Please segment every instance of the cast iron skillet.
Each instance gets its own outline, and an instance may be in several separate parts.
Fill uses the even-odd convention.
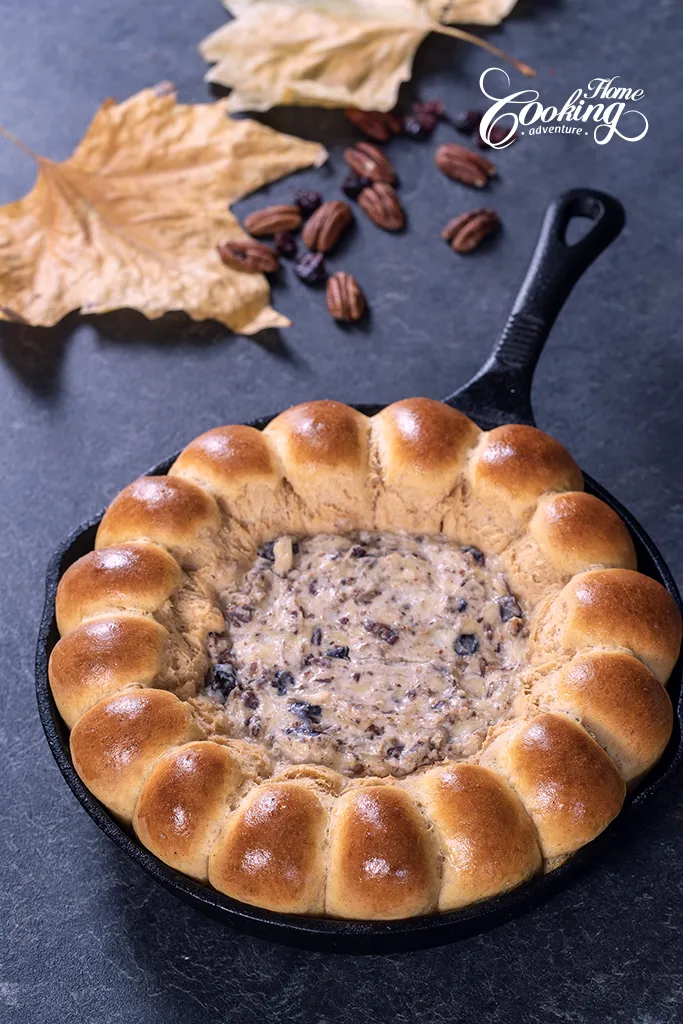
[[[636,809],[647,801],[677,770],[683,758],[681,739],[681,662],[675,668],[668,688],[677,713],[672,738],[660,762],[627,800],[622,812],[601,836],[583,848],[561,868],[514,891],[458,911],[391,922],[355,922],[292,916],[261,910],[226,897],[169,868],[139,844],[132,834],[120,827],[80,781],[70,758],[67,729],[59,716],[49,688],[47,670],[49,654],[59,638],[54,615],[56,590],[61,575],[76,559],[92,549],[101,514],[79,527],[55,553],[48,568],[46,603],[38,641],[36,675],[39,712],[50,748],[67,783],[95,822],[122,850],[159,882],[187,902],[234,927],[279,942],[310,949],[354,953],[379,953],[429,947],[482,931],[527,910],[567,884],[630,822]],[[562,305],[581,274],[618,235],[624,223],[624,210],[614,198],[595,191],[577,188],[557,199],[548,209],[530,267],[503,333],[485,366],[468,384],[444,400],[488,429],[509,422],[534,423],[530,400],[531,379],[538,358]],[[630,529],[637,550],[639,569],[663,583],[681,607],[681,600],[666,563],[642,527],[614,498],[588,476],[586,488],[615,509]],[[593,223],[585,237],[571,246],[565,242],[567,225],[573,217],[589,218]],[[177,455],[172,455],[148,471],[152,474],[166,473]],[[357,406],[366,414],[374,414],[381,406]],[[252,425],[262,429],[272,416],[254,421]]]

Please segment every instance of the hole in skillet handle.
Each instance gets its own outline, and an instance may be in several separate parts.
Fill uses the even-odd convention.
[[[531,388],[534,370],[552,327],[574,285],[589,266],[618,236],[625,222],[624,208],[616,199],[599,191],[583,188],[569,191],[553,201],[547,209],[528,271],[504,328],[487,362],[469,382],[443,401],[467,414],[485,429],[512,422],[535,424],[531,401]],[[570,244],[567,240],[569,226],[576,218],[589,219],[593,224],[578,240]]]

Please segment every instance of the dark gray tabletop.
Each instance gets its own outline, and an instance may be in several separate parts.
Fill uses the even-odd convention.
[[[394,239],[363,220],[331,264],[355,272],[370,297],[373,318],[363,330],[341,331],[328,319],[322,296],[288,279],[274,290],[274,305],[295,322],[280,338],[243,339],[175,315],[153,325],[132,313],[85,319],[73,316],[53,330],[0,329],[0,458],[3,626],[0,743],[2,750],[0,1020],[145,1024],[210,1021],[329,1022],[580,1022],[668,1024],[683,1014],[680,842],[683,837],[683,802],[676,784],[656,799],[592,872],[535,912],[484,935],[433,951],[384,957],[344,958],[289,950],[239,935],[196,914],[156,887],[99,832],[67,790],[44,742],[34,703],[32,667],[47,556],[61,538],[143,469],[211,425],[254,417],[314,396],[380,403],[416,393],[442,398],[481,364],[510,307],[548,200],[567,187],[589,185],[615,193],[628,209],[627,230],[576,287],[541,361],[534,394],[538,423],[566,443],[584,467],[635,512],[683,579],[682,503],[683,363],[680,323],[682,232],[680,169],[683,154],[678,93],[683,7],[668,0],[599,4],[589,0],[550,0],[521,6],[494,40],[538,68],[542,98],[555,104],[594,76],[620,75],[624,84],[643,88],[650,132],[639,144],[615,141],[606,146],[562,135],[522,140],[496,158],[502,172],[489,197],[506,228],[490,251],[458,259],[437,238],[445,216],[468,208],[474,196],[435,173],[431,152],[452,133],[443,125],[428,143],[392,142],[411,230]],[[157,4],[4,0],[0,7],[0,122],[41,153],[66,158],[101,99],[171,78],[186,102],[207,98],[196,43],[225,19],[217,0]],[[478,104],[478,75],[495,61],[469,47],[434,37],[418,53],[414,86],[425,96],[442,96],[452,110]],[[342,172],[340,146],[353,132],[339,113],[284,111],[267,117],[269,123],[326,141],[332,153],[331,171],[298,175],[297,183],[320,182],[332,197]],[[31,185],[34,172],[29,160],[1,141],[0,203],[17,198]],[[267,195],[287,202],[292,180],[275,184]],[[242,213],[263,202],[255,196],[236,207]]]

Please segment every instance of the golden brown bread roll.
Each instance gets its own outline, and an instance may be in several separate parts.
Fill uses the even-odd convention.
[[[443,855],[442,879],[438,906],[440,910],[457,909],[516,887],[540,871],[542,862],[535,828],[519,799],[499,775],[480,765],[457,763],[435,768],[418,775],[407,784],[421,803],[437,834]]]
[[[515,724],[499,735],[485,751],[482,760],[485,765],[501,772],[516,791],[537,829],[539,842],[544,858],[550,859],[570,854],[599,834],[620,811],[625,794],[625,785],[615,765],[596,742],[576,723],[565,715],[549,713],[539,715],[530,722]]]
[[[507,576],[512,588],[524,601],[533,606],[542,598],[557,591],[575,574],[597,566],[636,569],[635,549],[628,530],[613,510],[599,499],[582,491],[570,491],[541,497],[529,522],[528,531],[515,539],[503,553]]]
[[[169,472],[169,476],[187,479],[206,488],[230,516],[251,527],[259,541],[266,538],[287,513],[288,494],[283,485],[284,475],[273,446],[264,432],[248,426],[234,425],[212,429],[194,439],[181,453]]]
[[[56,599],[56,617],[60,634],[64,636],[86,619],[107,613],[124,611],[149,613],[157,611],[183,581],[180,570],[174,559],[162,549],[152,544],[140,543],[123,545],[88,553],[67,569],[59,584]]]
[[[150,541],[166,548],[180,560],[181,564],[195,566],[206,558],[206,543],[220,526],[220,515],[215,500],[202,488],[183,478],[146,476],[140,478],[121,491],[108,508],[97,531],[96,549],[133,541]]]
[[[151,618],[131,614],[98,618],[83,622],[60,640],[52,651],[49,664],[50,685],[61,715],[68,726],[72,727],[84,712],[102,698],[130,686],[152,686],[161,671],[164,645],[168,642],[168,634],[165,628]]]
[[[499,427],[482,434],[465,467],[462,501],[457,503],[444,522],[444,531],[450,536],[492,552],[499,552],[520,532],[542,495],[552,492],[583,489],[583,479],[580,470],[566,449],[558,442],[534,427],[512,424]]]
[[[315,786],[304,781],[284,781],[266,783],[251,790],[240,806],[229,816],[224,832],[214,846],[209,859],[209,879],[214,887],[229,896],[268,909],[292,913],[317,913],[323,909],[325,870],[324,839],[328,816],[322,795]]]
[[[631,654],[618,651],[596,650],[578,654],[561,671],[542,678],[533,690],[541,706],[563,711],[577,716],[615,763],[628,785],[637,782],[660,758],[670,737],[673,723],[673,709],[666,690],[647,668]]]
[[[326,911],[333,916],[349,918],[382,919],[400,918],[429,912],[437,906],[439,887],[438,862],[433,838],[416,804],[403,789],[386,785],[368,785],[346,792],[337,800],[333,811],[330,832]]]
[[[128,690],[98,702],[81,716],[72,730],[70,740],[72,758],[79,775],[96,797],[118,817],[130,824],[141,787],[160,756],[170,747],[201,737],[202,732],[194,719],[189,705],[169,692],[155,689]]]
[[[428,398],[397,402],[370,418],[336,401],[306,402],[276,417],[262,433],[247,426],[215,427],[188,444],[166,477],[142,477],[115,497],[99,527],[96,548],[66,571],[57,590],[56,616],[62,638],[52,653],[49,672],[54,698],[70,732],[73,763],[88,788],[164,862],[236,899],[280,912],[384,920],[457,908],[514,888],[592,840],[618,813],[626,792],[660,757],[672,730],[672,707],[663,687],[681,648],[681,620],[676,604],[660,584],[636,571],[635,552],[627,528],[610,508],[584,491],[581,473],[564,446],[533,427],[510,424],[485,433],[461,413]],[[383,701],[415,701],[415,749],[427,751],[417,769],[397,770],[396,741],[374,721],[364,732],[387,749],[373,779],[359,762],[342,774],[333,758],[338,733],[326,732],[326,708],[345,701],[346,728],[363,730],[365,710],[334,688],[345,665],[378,674]],[[264,618],[273,578],[288,596],[303,535],[354,532],[346,555],[326,550],[327,565],[347,557],[337,588],[347,614],[334,616],[316,639],[315,625],[332,591],[323,592],[309,564],[305,608]],[[443,596],[433,573],[417,596],[409,590],[422,559],[419,547],[431,534],[443,534],[445,547],[464,545]],[[414,643],[420,608],[434,607],[425,643],[435,642],[441,672],[435,691],[415,684],[425,660]],[[389,582],[382,621],[373,620],[373,564],[401,565],[402,577]],[[443,761],[438,730],[476,725],[460,760]],[[291,754],[276,757],[268,731],[267,707],[277,693]],[[354,531],[398,535],[383,554],[370,557]],[[487,658],[499,659],[507,690],[487,696]],[[429,734],[428,717],[447,698],[452,716]],[[251,655],[238,665],[236,641],[241,631],[252,637]],[[491,721],[478,711],[480,699],[501,702]],[[408,562],[396,556],[404,532],[413,534]],[[261,583],[247,593],[240,590],[251,571]],[[479,620],[460,589],[487,611]],[[360,619],[345,640],[350,608]],[[291,651],[302,678],[286,670]],[[262,672],[257,660],[266,649],[271,660]]]
[[[300,504],[301,522],[294,524],[294,532],[341,532],[361,528],[371,523],[372,496],[368,472],[369,465],[368,448],[369,419],[354,409],[334,401],[316,401],[302,404],[286,410],[269,423],[263,432],[277,452],[287,480]]]
[[[375,454],[380,480],[374,518],[378,529],[402,529],[413,532],[437,531],[445,510],[443,504],[458,482],[467,456],[480,434],[479,429],[468,417],[440,402],[424,398],[415,398],[393,403],[371,419],[371,445]]]
[[[195,741],[169,750],[156,763],[142,789],[135,810],[133,824],[140,841],[168,865],[201,881],[208,880],[208,859],[210,851],[232,805],[247,781],[266,771],[268,766],[265,756],[260,757],[260,765],[247,744],[236,741],[223,743]]]
[[[621,647],[631,651],[646,665],[661,682],[666,682],[677,659],[681,643],[681,616],[673,599],[660,583],[640,573],[625,569],[592,570],[574,576],[548,608],[539,627],[536,639],[540,656],[560,650],[572,654],[582,649],[597,646]]]

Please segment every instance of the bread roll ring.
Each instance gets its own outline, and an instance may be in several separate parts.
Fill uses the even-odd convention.
[[[631,536],[612,510],[584,490],[581,473],[564,446],[535,428],[510,424],[485,433],[461,413],[428,398],[398,401],[370,418],[337,401],[308,402],[281,413],[263,432],[239,425],[216,427],[189,443],[165,477],[142,477],[115,498],[99,526],[96,550],[72,565],[59,584],[56,613],[61,639],[53,652],[49,673],[55,700],[70,731],[74,766],[89,789],[164,862],[238,900],[285,913],[386,920],[457,909],[523,884],[592,840],[619,812],[626,792],[656,763],[672,731],[672,709],[664,687],[680,650],[682,620],[672,598],[657,582],[637,572]],[[333,761],[296,756],[319,748],[327,708],[348,699],[334,688],[357,668],[374,672],[397,708],[418,700],[417,724],[439,710],[438,692],[421,705],[418,660],[400,652],[424,641],[442,676],[446,707],[478,708],[487,698],[484,636],[494,658],[499,630],[522,637],[510,677],[510,697],[458,759],[443,758],[433,735],[422,763],[402,777],[390,763],[398,756],[376,727],[367,735],[386,750],[379,775],[335,769]],[[319,591],[307,576],[306,607],[271,635],[261,621],[259,579],[279,579],[283,595],[293,591],[301,545],[319,536],[327,566],[342,556],[325,537],[394,537],[384,554],[346,543],[342,557],[357,560],[336,588]],[[486,607],[496,615],[440,640],[444,614],[437,579],[409,588],[419,574],[421,538],[436,538],[464,553],[447,588],[455,624],[471,613],[457,588],[502,571],[510,591]],[[233,661],[239,635],[260,636],[254,664],[270,650],[279,670],[246,685]],[[403,573],[381,599],[395,599],[395,621],[373,621],[375,594],[360,585],[378,566],[393,564]],[[359,616],[338,634],[315,632],[316,610],[341,597]],[[316,699],[303,700],[286,658],[308,650],[308,664],[323,665]],[[293,754],[276,758],[266,709],[286,706]],[[409,634],[424,607],[425,636]],[[413,556],[401,552],[404,535],[411,535]]]

